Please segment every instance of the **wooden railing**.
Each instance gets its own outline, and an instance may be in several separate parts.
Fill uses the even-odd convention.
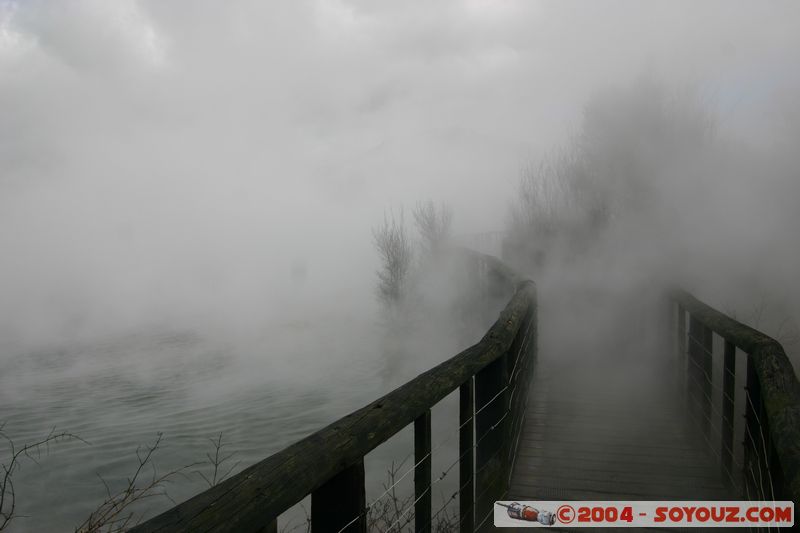
[[[415,531],[430,531],[432,516],[432,445],[431,408],[451,393],[459,390],[459,455],[452,467],[458,466],[459,530],[464,531],[484,530],[492,526],[493,502],[506,494],[523,422],[536,352],[536,291],[533,282],[520,278],[497,259],[477,253],[465,253],[490,295],[496,298],[505,294],[509,301],[485,336],[476,344],[362,408],[347,415],[324,428],[131,530],[137,532],[276,531],[279,515],[311,494],[311,527],[314,532],[366,531],[368,508],[365,491],[364,456],[412,423],[414,432],[414,504],[408,521],[396,527],[397,532],[413,520]]]
[[[782,500],[800,501],[800,387],[793,368],[782,347],[776,340],[723,314],[683,291],[675,291],[671,294],[680,357],[683,364],[689,412],[718,460],[723,478],[742,495],[751,500],[771,501]]]

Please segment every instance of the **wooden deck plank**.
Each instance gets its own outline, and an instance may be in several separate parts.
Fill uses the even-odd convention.
[[[706,454],[702,451],[688,447],[671,447],[663,445],[646,443],[636,444],[615,444],[612,440],[594,441],[589,442],[576,440],[557,439],[560,445],[558,450],[579,453],[595,453],[599,450],[604,450],[609,454],[616,454],[625,456],[642,455],[649,457],[658,453],[667,456],[675,455],[683,459],[695,456],[705,458]],[[551,439],[543,438],[527,438],[523,436],[521,442],[525,442],[526,448],[547,450],[550,446]]]
[[[535,472],[548,467],[559,472],[563,471],[565,475],[574,470],[590,476],[596,472],[609,473],[627,472],[631,474],[658,475],[659,469],[653,467],[652,463],[644,461],[638,462],[617,461],[601,459],[599,460],[567,458],[535,457],[529,458],[521,468],[529,468]],[[708,470],[705,466],[699,467],[677,463],[670,466],[670,475],[674,474],[689,478],[694,477],[707,477]]]
[[[568,482],[611,482],[619,484],[636,484],[655,483],[659,485],[675,487],[694,486],[715,489],[721,487],[720,480],[707,474],[672,476],[657,472],[621,472],[610,469],[603,471],[596,470],[590,471],[579,469],[564,469],[559,471],[559,479]],[[520,471],[523,481],[525,474],[531,474],[532,479],[539,469],[538,467],[535,471]]]
[[[638,382],[603,381],[604,375],[624,376],[629,362],[620,361],[616,369],[605,366],[601,375],[597,368],[565,367],[543,361],[537,371],[530,396],[509,492],[509,499],[526,500],[548,500],[727,499],[736,498],[723,482],[715,458],[683,412],[679,391],[652,375],[652,383],[647,383],[646,369],[639,369],[636,375],[646,377]]]

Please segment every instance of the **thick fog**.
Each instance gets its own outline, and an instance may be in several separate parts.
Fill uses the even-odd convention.
[[[628,84],[649,73],[673,87],[697,87],[722,118],[720,126],[742,142],[761,148],[784,146],[789,157],[797,134],[797,7],[792,3],[554,3],[473,1],[436,3],[346,2],[215,3],[3,1],[0,8],[1,189],[2,303],[3,342],[38,342],[163,320],[245,321],[275,312],[298,296],[289,282],[293,263],[308,263],[308,302],[372,294],[361,290],[375,269],[369,230],[388,208],[430,197],[452,205],[458,234],[501,229],[521,169],[558,144],[579,124],[583,106],[596,91]],[[748,231],[764,231],[762,242],[774,239],[772,229],[760,224]],[[743,189],[733,186],[722,193],[741,197]],[[786,195],[769,187],[777,200],[792,203]],[[758,181],[759,160],[747,179]]]
[[[684,285],[709,302],[783,341],[797,366],[800,311],[800,207],[800,30],[800,6],[795,2],[548,2],[519,0],[403,1],[162,2],[157,0],[0,0],[0,370],[13,373],[12,359],[67,346],[84,354],[72,374],[89,373],[110,352],[125,360],[126,372],[136,373],[165,356],[182,369],[202,359],[247,354],[258,371],[277,380],[302,375],[321,381],[348,373],[342,362],[356,352],[391,351],[399,339],[380,339],[381,311],[375,290],[378,261],[373,232],[388,213],[409,213],[418,202],[431,200],[452,210],[455,241],[479,247],[486,235],[518,235],[520,202],[526,187],[537,189],[536,213],[571,225],[575,188],[542,170],[575,155],[592,166],[587,190],[614,208],[606,229],[535,242],[547,255],[538,267],[523,254],[514,266],[542,282],[548,302],[559,287],[637,288],[663,282]],[[196,332],[212,345],[188,357],[140,347],[132,358],[123,338],[151,332]],[[405,347],[420,370],[449,356],[483,331],[459,337],[424,335]],[[569,333],[576,319],[593,322],[600,314],[574,315],[571,305],[543,321],[555,334]],[[242,382],[211,380],[202,386],[207,403],[219,402]],[[378,393],[364,384],[364,391],[337,404],[341,415]],[[589,336],[614,330],[603,323],[583,323]],[[613,323],[631,302],[624,301],[602,319]],[[414,373],[390,363],[393,383]],[[30,434],[62,422],[43,416]],[[441,275],[423,284],[432,295],[447,277]],[[28,395],[27,380],[18,380],[14,394]],[[264,456],[255,445],[245,460]],[[279,443],[307,433],[305,425]]]

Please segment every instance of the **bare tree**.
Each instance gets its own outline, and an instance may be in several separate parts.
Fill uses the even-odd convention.
[[[187,469],[204,464],[211,466],[212,472],[208,476],[200,472],[196,471],[210,487],[216,485],[228,477],[241,461],[236,462],[230,466],[226,465],[236,454],[223,452],[225,444],[222,432],[214,439],[209,439],[215,451],[206,455],[208,460],[200,463],[193,463],[159,475],[153,463],[153,456],[161,445],[163,434],[159,432],[153,444],[137,447],[136,454],[138,462],[137,468],[121,490],[113,493],[107,481],[98,475],[106,490],[107,498],[75,529],[76,533],[121,532],[134,524],[135,514],[132,510],[134,505],[155,496],[162,496],[172,501],[164,487],[175,475],[183,475]],[[14,518],[18,518],[13,473],[19,468],[21,459],[26,458],[37,464],[42,452],[49,453],[49,444],[67,440],[76,440],[86,444],[90,444],[79,436],[66,432],[55,433],[55,428],[43,438],[35,442],[17,447],[14,442],[4,431],[5,423],[0,425],[0,437],[7,442],[9,450],[8,462],[3,462],[0,477],[0,531],[4,530]],[[146,476],[148,470],[151,474]]]
[[[54,427],[47,436],[35,442],[26,444],[21,447],[17,448],[11,438],[4,432],[5,422],[0,425],[0,437],[6,441],[9,449],[9,457],[2,464],[2,471],[0,481],[0,530],[5,529],[14,518],[19,517],[16,513],[16,495],[13,480],[13,473],[19,468],[21,459],[26,458],[38,464],[38,460],[41,456],[43,449],[47,454],[49,450],[49,444],[67,440],[76,440],[86,443],[82,438],[67,432],[56,433]]]
[[[404,296],[413,257],[413,252],[405,229],[403,212],[401,210],[399,219],[392,213],[384,216],[383,224],[373,229],[374,244],[380,256],[381,266],[377,273],[378,279],[377,291],[379,300],[388,307],[394,306],[401,302]]]
[[[600,235],[623,223],[646,217],[663,203],[663,186],[660,180],[677,175],[694,176],[688,170],[703,161],[715,138],[715,121],[709,105],[693,92],[674,92],[652,80],[645,79],[629,87],[600,92],[586,104],[579,128],[562,147],[547,154],[539,164],[524,169],[511,213],[509,228],[515,251],[523,264],[538,264],[542,257],[556,251],[575,257],[590,246]]]
[[[452,220],[452,210],[443,203],[437,207],[433,201],[429,200],[418,204],[413,212],[416,227],[419,232],[422,239],[422,243],[423,251],[427,254],[434,254],[438,252],[450,235]]]
[[[128,478],[125,486],[117,492],[113,492],[103,478],[99,476],[106,489],[107,497],[89,517],[75,529],[77,533],[122,532],[135,523],[135,514],[132,510],[132,506],[146,499],[156,496],[165,497],[174,503],[167,493],[164,487],[174,476],[180,474],[199,463],[192,464],[172,470],[164,474],[159,474],[153,463],[153,454],[159,449],[163,434],[159,432],[153,444],[138,447],[136,453],[138,465],[132,477]],[[151,471],[150,476],[144,478],[146,469]]]
[[[567,218],[575,218],[580,210],[579,203],[581,190],[580,177],[584,171],[584,164],[577,150],[572,147],[550,153],[537,166],[529,165],[523,169],[519,185],[518,195],[512,207],[512,221],[516,230],[538,238],[547,238],[556,233]]]

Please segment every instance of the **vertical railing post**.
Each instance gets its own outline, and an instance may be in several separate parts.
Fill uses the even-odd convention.
[[[530,369],[532,365],[532,352],[530,342],[534,333],[528,330],[532,323],[532,317],[534,313],[531,305],[522,319],[519,330],[506,355],[508,372],[508,420],[505,437],[506,447],[503,453],[506,460],[504,467],[506,479],[510,479],[513,466],[515,462],[516,447],[522,427],[528,388],[530,384]]]
[[[711,414],[712,398],[711,394],[712,376],[712,331],[706,327],[694,317],[690,315],[689,336],[689,343],[688,347],[690,378],[694,383],[690,383],[690,389],[695,392],[694,396],[695,410],[701,417],[698,421],[707,440],[711,431]]]
[[[472,376],[468,381],[460,386],[459,397],[459,484],[460,531],[473,531],[474,527],[474,444],[475,440],[474,425],[474,414],[475,410],[474,399],[474,382]]]
[[[746,480],[758,476],[757,486],[759,498],[763,500],[788,500],[783,472],[771,437],[770,424],[763,399],[762,385],[756,372],[753,354],[747,354],[747,371],[745,393],[745,459],[744,463]],[[753,468],[753,472],[748,472],[749,468]]]
[[[674,326],[676,310],[675,302],[668,295],[663,294],[661,298],[660,313],[658,323],[659,345],[666,357],[662,359],[665,363],[670,371],[674,372],[677,367],[674,363],[673,358],[677,356],[677,346],[673,343],[676,339]]]
[[[699,354],[699,334],[698,329],[703,326],[690,314],[689,317],[689,331],[686,339],[687,377],[689,407],[694,418],[697,423],[701,423],[702,419],[697,419],[698,412],[700,411],[700,389],[702,382],[702,377],[700,369]]]
[[[683,401],[688,403],[688,378],[688,374],[689,370],[688,366],[686,344],[687,340],[686,335],[686,315],[684,307],[680,304],[677,305],[677,321],[676,328],[677,334],[676,343],[678,370],[683,373],[677,377],[681,380],[681,391],[684,395]]]
[[[772,485],[769,478],[769,459],[763,451],[769,447],[763,435],[768,433],[761,395],[761,387],[755,367],[752,354],[747,354],[745,397],[745,416],[744,455],[745,481],[756,491],[756,499],[767,500],[771,499]],[[764,489],[771,488],[769,493]]]
[[[722,404],[721,447],[721,466],[723,479],[729,484],[733,484],[732,464],[733,466],[734,422],[735,374],[735,356],[736,346],[726,339],[724,346]]]
[[[713,396],[712,390],[713,384],[713,330],[703,325],[701,342],[702,344],[702,351],[701,355],[703,378],[703,394],[706,400],[704,404],[704,416],[708,423],[706,427],[706,436],[710,441],[712,426],[712,418]]]
[[[269,522],[266,526],[264,526],[258,530],[258,533],[277,533],[278,530],[277,525],[277,519],[273,519],[273,520]]]
[[[507,390],[508,369],[504,355],[488,365],[476,375],[475,393],[476,403],[476,423],[476,482],[477,492],[475,504],[476,509],[475,518],[477,527],[482,530],[486,527],[488,513],[492,512],[494,501],[502,496],[504,483],[503,469],[504,461],[503,453],[506,422]],[[493,523],[488,521],[489,527]]]
[[[758,424],[756,418],[756,414],[753,407],[755,405],[754,400],[758,398],[759,394],[759,386],[753,362],[753,358],[751,354],[746,354],[745,397],[745,429],[743,437],[744,460],[743,465],[744,486],[758,490],[758,482],[754,479],[756,471],[753,466],[753,461],[758,459],[758,451],[755,447],[754,437],[758,429]],[[761,494],[755,495],[748,495],[748,499],[761,500]]]
[[[312,493],[311,509],[312,533],[366,533],[366,521],[365,474],[363,458],[358,463],[343,470]]]
[[[429,408],[424,414],[414,420],[414,457],[415,461],[414,476],[415,498],[415,514],[414,518],[415,526],[415,532],[420,533],[429,531],[431,524],[432,501],[431,494],[432,471],[431,450],[431,412]]]

